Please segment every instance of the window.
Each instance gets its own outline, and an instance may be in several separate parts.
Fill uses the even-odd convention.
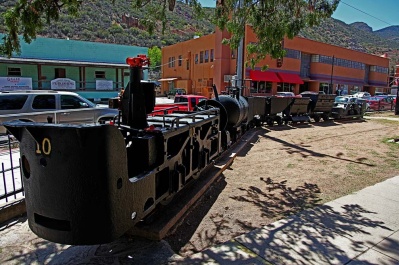
[[[195,64],[198,64],[198,54],[195,54]]]
[[[190,99],[191,103],[191,104],[193,108],[196,107],[197,103],[196,105],[196,98],[192,98]]]
[[[333,57],[329,56],[320,55],[319,58],[319,62],[321,63],[332,64],[333,62]]]
[[[255,81],[252,83],[251,92],[252,93],[271,93],[272,91],[272,82],[260,81]]]
[[[28,95],[2,95],[0,98],[0,110],[17,110],[22,109],[28,97]]]
[[[300,51],[296,50],[290,49],[285,48],[286,53],[285,57],[290,58],[296,59],[300,59]]]
[[[35,96],[33,100],[32,107],[34,109],[46,109],[50,110],[52,109],[56,109],[55,96],[56,95],[37,95],[39,96]]]
[[[211,49],[210,52],[210,62],[213,62],[214,60],[214,49]]]
[[[175,57],[169,57],[168,60],[168,67],[170,68],[175,67]]]
[[[290,85],[292,84],[286,83],[278,83],[277,87],[277,91],[280,92],[293,92],[294,86]]]
[[[55,78],[66,78],[66,70],[63,68],[57,68],[53,69],[55,70]]]
[[[209,52],[207,49],[205,52],[205,62],[206,64],[209,60]]]
[[[89,108],[89,105],[85,102],[80,99],[80,98],[70,95],[61,95],[61,109],[72,109],[85,108]]]
[[[388,73],[388,68],[379,66],[370,66],[370,71],[381,73]]]
[[[175,57],[172,57],[171,60],[171,67],[175,67]]]
[[[182,59],[183,61],[182,55],[179,55],[178,60],[178,66],[182,66]]]
[[[202,50],[200,53],[200,63],[203,63],[204,61],[204,53]]]
[[[95,78],[101,78],[105,79],[106,78],[105,73],[105,71],[95,71]]]
[[[320,56],[318,55],[312,55],[311,58],[311,62],[320,62]]]
[[[21,68],[10,67],[6,70],[8,70],[7,73],[8,71],[7,75],[10,76],[21,76]]]
[[[312,55],[312,62],[318,62],[332,65],[333,63],[336,67],[337,66],[349,68],[359,69],[364,70],[365,68],[365,64],[363,63],[335,57],[322,55]]]

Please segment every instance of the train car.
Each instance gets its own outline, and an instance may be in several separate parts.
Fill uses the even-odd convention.
[[[301,93],[301,94],[303,98],[310,98],[310,101],[308,105],[308,113],[309,117],[313,119],[315,122],[319,122],[321,118],[325,121],[329,121],[331,116],[332,116],[332,109],[334,106],[335,99],[336,95],[322,94],[315,92],[314,92],[309,91]]]

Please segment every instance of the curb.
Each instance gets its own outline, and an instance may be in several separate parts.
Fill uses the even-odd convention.
[[[25,199],[21,199],[5,204],[7,205],[0,206],[0,224],[6,223],[7,222],[14,218],[18,217],[26,213],[26,206]]]

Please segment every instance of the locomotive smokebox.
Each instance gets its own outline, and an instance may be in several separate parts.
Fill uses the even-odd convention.
[[[8,123],[7,128],[20,141],[21,163],[21,169],[24,183],[27,214],[30,228],[34,233],[43,238],[57,243],[85,245],[110,242],[121,236],[131,225],[132,213],[127,206],[133,202],[128,190],[129,185],[125,143],[123,138],[117,127],[102,125],[80,125],[38,124],[15,121]]]

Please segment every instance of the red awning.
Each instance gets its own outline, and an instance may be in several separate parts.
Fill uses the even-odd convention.
[[[254,70],[250,70],[250,79],[254,81],[262,81],[277,82],[277,83],[281,82],[275,72],[265,71]]]
[[[300,77],[300,76],[296,74],[282,73],[277,73],[277,74],[281,80],[281,82],[286,83],[300,84],[304,84],[304,82]]]

